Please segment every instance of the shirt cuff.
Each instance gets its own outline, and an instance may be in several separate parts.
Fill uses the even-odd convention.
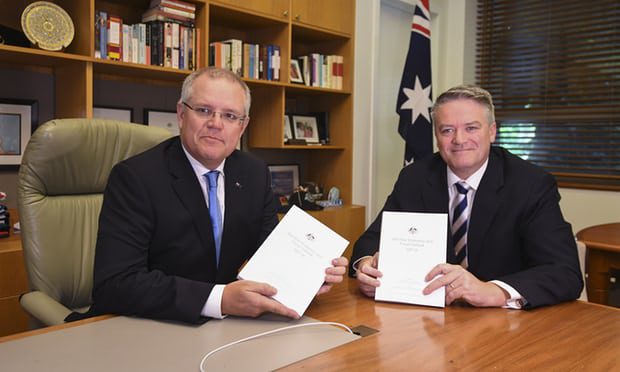
[[[526,299],[517,291],[511,286],[501,281],[497,280],[493,280],[490,282],[497,285],[504,290],[509,293],[509,297],[506,302],[506,304],[501,308],[516,309],[522,309],[527,303]]]
[[[201,315],[207,317],[218,319],[222,319],[226,317],[226,315],[223,315],[221,311],[221,304],[222,300],[223,292],[225,285],[221,284],[216,284],[213,288],[201,312]]]

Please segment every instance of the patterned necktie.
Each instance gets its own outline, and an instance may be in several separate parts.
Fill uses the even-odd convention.
[[[467,195],[470,188],[465,182],[461,181],[454,184],[458,192],[456,196],[456,201],[453,212],[452,225],[452,230],[454,246],[454,251],[457,263],[466,268],[468,267],[467,258],[467,240],[468,218],[468,208]]]
[[[216,252],[216,265],[219,265],[222,230],[222,220],[220,208],[217,195],[217,183],[219,171],[211,171],[204,175],[207,177],[208,185],[209,213],[213,230]]]

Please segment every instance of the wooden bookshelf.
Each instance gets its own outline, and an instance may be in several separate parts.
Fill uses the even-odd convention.
[[[355,0],[192,0],[196,7],[196,28],[200,30],[199,67],[204,67],[208,60],[209,42],[235,38],[254,43],[279,45],[281,52],[280,81],[245,79],[253,93],[250,125],[246,134],[247,151],[255,153],[270,164],[300,164],[302,181],[311,181],[324,186],[326,192],[333,186],[338,187],[345,206],[337,214],[338,219],[347,219],[348,213],[363,216],[363,207],[352,206],[353,94]],[[66,10],[72,19],[76,30],[73,42],[63,52],[50,52],[32,48],[7,45],[0,45],[0,69],[44,72],[54,77],[54,97],[50,98],[54,108],[53,118],[92,117],[95,98],[96,81],[109,80],[147,85],[164,85],[178,90],[189,71],[95,58],[95,10],[102,10],[119,16],[127,23],[138,23],[149,4],[149,0],[58,0],[54,2]],[[290,60],[309,53],[336,54],[344,56],[343,90],[311,87],[291,83],[289,78]],[[329,116],[330,143],[323,146],[289,146],[284,144],[283,121],[285,113],[303,113],[327,112]],[[19,30],[21,11],[35,0],[17,0],[4,3],[0,18],[0,24]],[[354,217],[359,225],[346,231],[363,231],[363,218]],[[336,227],[333,217],[336,213],[327,213],[324,222]],[[338,231],[352,240],[356,239],[353,233]],[[170,102],[171,109],[176,102]]]

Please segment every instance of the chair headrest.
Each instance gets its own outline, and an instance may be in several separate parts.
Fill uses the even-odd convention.
[[[109,174],[114,165],[128,157],[143,151],[171,136],[165,129],[111,120],[99,119],[59,119],[47,122],[37,129],[31,138],[22,160],[20,171],[20,180],[25,180],[32,192],[37,192],[43,195],[81,194],[102,193],[106,185]]]

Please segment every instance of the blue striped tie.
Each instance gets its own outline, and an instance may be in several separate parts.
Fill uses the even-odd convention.
[[[217,183],[219,171],[210,171],[205,175],[207,179],[208,185],[209,213],[212,225],[216,251],[216,265],[219,265],[222,230],[222,219],[217,194]]]
[[[470,188],[464,181],[454,183],[458,192],[456,202],[453,213],[452,224],[452,228],[454,247],[454,251],[456,258],[456,262],[466,268],[468,264],[467,261],[467,240],[468,218],[468,208],[467,195]]]

